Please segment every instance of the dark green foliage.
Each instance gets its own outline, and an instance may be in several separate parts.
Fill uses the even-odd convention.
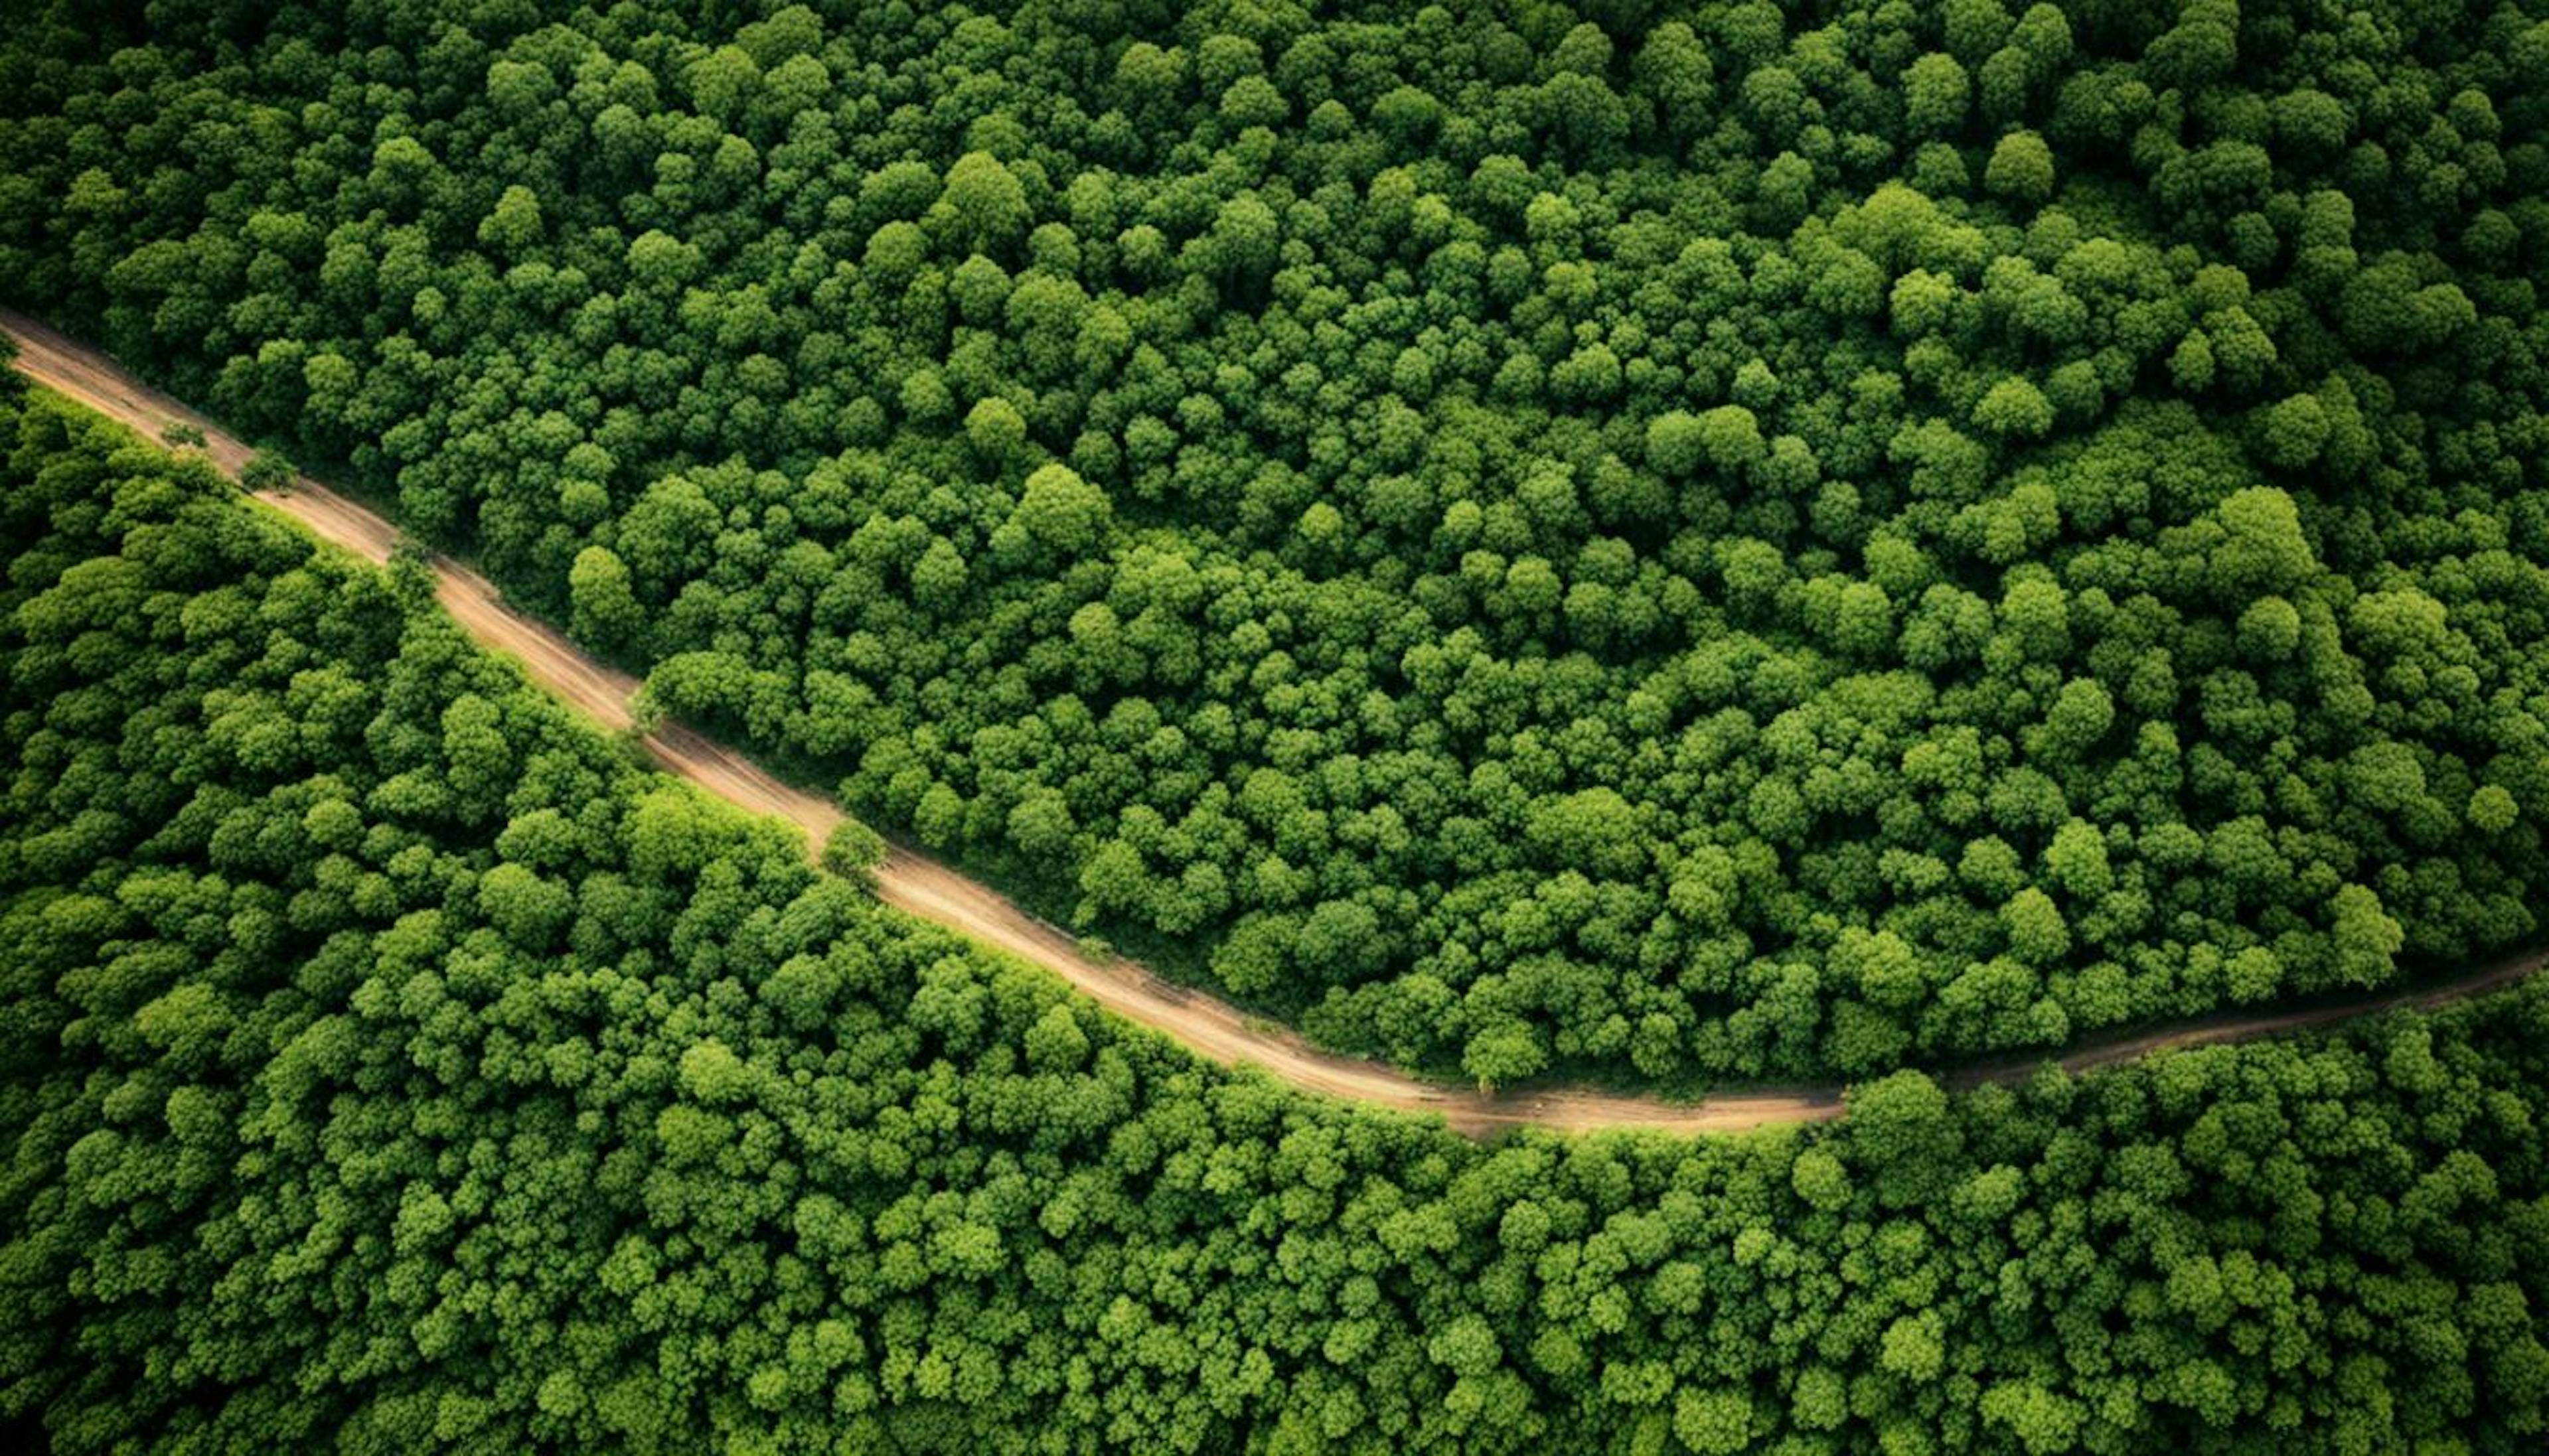
[[[1865,1085],[1844,1124],[1734,1141],[1522,1136],[1492,1147],[1223,1074],[1074,1003],[1055,982],[899,918],[805,864],[801,843],[634,768],[386,577],[330,554],[230,495],[196,458],[174,462],[83,414],[0,405],[0,1421],[42,1419],[54,1450],[1773,1451],[2536,1451],[2549,1393],[2549,983],[2431,1018],[2366,1022],[2341,1041],[2216,1047],[2074,1081],[1952,1097],[1913,1072]],[[1610,801],[1580,798],[1545,830],[1547,853],[1597,857]],[[1891,1006],[1908,947],[1852,944],[1868,996]],[[2076,843],[2062,858],[2065,890],[2095,880],[2095,853]]]
[[[241,486],[252,492],[267,492],[289,487],[299,474],[288,459],[270,450],[256,452],[241,468],[238,477]]]
[[[77,5],[12,27],[0,125],[0,288],[78,323],[240,426],[330,462],[598,648],[649,671],[660,702],[812,767],[865,813],[1343,1044],[1497,1081],[1544,1067],[1680,1081],[1818,1072],[2058,1043],[2091,1029],[2447,965],[2536,934],[2549,889],[2549,532],[2539,279],[2549,262],[2549,46],[2536,3],[1931,4],[1525,6],[1030,4],[996,14],[894,4],[806,6],[218,6],[169,0],[130,34]],[[1882,993],[1855,983],[1843,947],[1878,935],[1906,960]],[[2064,838],[2104,854],[2085,879],[2047,858]]]

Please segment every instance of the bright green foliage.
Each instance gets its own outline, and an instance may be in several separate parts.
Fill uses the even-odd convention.
[[[885,859],[888,847],[882,837],[872,828],[854,819],[844,819],[827,837],[819,852],[820,862],[825,869],[837,875],[854,878],[868,877]]]
[[[2052,152],[2042,137],[2032,132],[2015,131],[2003,136],[1994,146],[1984,172],[1985,187],[1993,194],[2021,203],[2041,203],[2052,194],[2056,180],[2056,166]]]
[[[631,4],[72,5],[55,0],[0,34],[0,293],[85,331],[236,426],[320,462],[651,683],[657,701],[832,784],[854,807],[1176,974],[1214,981],[1329,1044],[1499,1081],[1530,1069],[1697,1085],[2052,1046],[2089,1030],[2285,992],[2399,978],[2536,938],[2549,900],[2549,67],[2537,0],[1564,3]],[[2060,1433],[2066,1410],[2012,1389],[1989,1430]],[[1889,937],[1885,997],[1859,994],[1842,964],[1868,936]]]
[[[1963,1096],[1908,1072],[1859,1087],[1845,1122],[1735,1140],[1523,1134],[1489,1146],[1204,1066],[1073,1001],[1053,980],[897,916],[807,864],[797,837],[642,772],[435,616],[415,577],[363,569],[237,500],[211,473],[72,411],[0,404],[0,750],[15,768],[0,791],[0,1419],[41,1424],[52,1450],[1065,1451],[2525,1451],[2549,1433],[2549,982],[2430,1019],[2370,1020],[2336,1041],[2255,1042]],[[1674,912],[1704,917],[1746,870],[1733,855],[1678,862]],[[1909,945],[1882,934],[1849,943],[1867,997],[1892,1006]],[[2064,894],[2091,882],[2068,827]],[[1598,798],[1562,805],[1561,821],[1619,812]],[[1247,813],[1302,790],[1265,781]]]
[[[2548,986],[2327,1043],[2256,1043],[1959,1098],[1912,1072],[1860,1085],[1841,1126],[1721,1143],[1525,1135],[1492,1147],[1223,1074],[1073,1004],[1056,983],[902,919],[807,865],[796,841],[635,769],[434,616],[412,581],[359,569],[238,502],[210,474],[65,410],[0,406],[5,795],[0,865],[0,1119],[11,1140],[0,1210],[0,1416],[42,1421],[56,1452],[202,1446],[810,1451],[856,1448],[1199,1451],[2139,1451],[2234,1440],[2289,1451],[2536,1447],[2549,1395]],[[1586,792],[1544,804],[1534,852],[1599,862],[1625,803]],[[1856,988],[1901,1006],[1913,949],[1883,933],[1847,944]],[[2066,904],[2115,871],[2082,820],[2054,833]],[[1469,1044],[1481,1079],[1537,1067],[1537,1032],[1516,1019]],[[1698,916],[1737,870],[1696,856],[1677,868],[1673,903]],[[2397,943],[2365,891],[2346,887],[2336,913],[2367,955]],[[2010,897],[2011,940],[2060,930],[2044,891]],[[1379,934],[1379,922],[1323,908],[1336,940]],[[1278,809],[1301,785],[1266,780],[1248,802]]]

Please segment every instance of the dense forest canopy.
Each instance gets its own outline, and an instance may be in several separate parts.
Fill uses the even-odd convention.
[[[1336,1044],[1501,1084],[1556,1067],[1675,1082],[1841,1072],[2060,1043],[2101,1026],[2392,979],[2534,935],[2549,882],[2549,530],[2539,277],[2549,265],[2549,13],[2538,0],[1707,4],[1032,3],[999,12],[903,4],[151,4],[58,5],[0,40],[0,290],[86,328],[183,394],[326,460],[649,681],[660,701],[812,767],[864,812],[1065,906]]]
[[[1055,981],[898,916],[807,864],[802,843],[633,766],[432,611],[418,573],[361,568],[230,496],[212,472],[52,402],[0,400],[0,1418],[41,1418],[54,1451],[882,1451],[1982,1453],[2535,1451],[2549,1425],[2549,982],[2437,1016],[2357,1023],[2340,1039],[2228,1046],[1953,1099],[1912,1071],[1861,1085],[1843,1124],[1730,1141],[1524,1134],[1493,1147],[1224,1073],[1075,1003]]]

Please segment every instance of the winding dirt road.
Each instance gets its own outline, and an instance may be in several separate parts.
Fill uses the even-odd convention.
[[[1731,1092],[1689,1104],[1582,1088],[1488,1094],[1417,1080],[1385,1064],[1330,1054],[1206,993],[1167,981],[1128,959],[1085,956],[1071,937],[989,888],[924,856],[897,846],[874,875],[879,899],[1055,973],[1110,1011],[1221,1063],[1255,1066],[1299,1089],[1414,1112],[1439,1114],[1453,1129],[1481,1138],[1526,1125],[1568,1131],[1640,1129],[1677,1135],[1738,1132],[1835,1119],[1844,1110],[1841,1086],[1815,1085]],[[586,656],[558,632],[505,605],[495,586],[453,558],[431,555],[438,600],[475,640],[517,660],[533,682],[613,731],[629,729],[636,680]],[[2549,962],[2549,949],[2504,958],[2419,990],[2267,1013],[2230,1013],[2086,1042],[2057,1058],[2074,1072],[2121,1062],[2158,1050],[2274,1035],[2389,1010],[2429,1008],[2511,984]],[[131,377],[108,356],[20,314],[0,309],[0,325],[21,347],[16,367],[35,380],[156,440],[169,425],[191,425],[204,433],[208,458],[236,478],[253,452],[199,413]],[[669,722],[642,741],[660,766],[742,807],[798,824],[816,853],[843,816],[832,803],[784,783],[739,755],[686,726]],[[320,538],[383,564],[403,536],[389,521],[306,476],[285,490],[256,493],[256,499],[301,522]],[[1956,1087],[2024,1079],[2049,1058],[2037,1055],[1965,1068],[1945,1078]]]

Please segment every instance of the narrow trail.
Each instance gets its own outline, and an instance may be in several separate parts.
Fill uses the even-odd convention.
[[[1456,1130],[1479,1138],[1524,1125],[1566,1131],[1641,1129],[1680,1135],[1735,1132],[1831,1120],[1843,1113],[1843,1087],[1834,1084],[1745,1090],[1680,1104],[1647,1096],[1562,1088],[1490,1094],[1421,1081],[1382,1063],[1331,1054],[1205,992],[1168,981],[1129,959],[1085,956],[1072,937],[947,865],[896,846],[874,875],[879,900],[1047,969],[1123,1019],[1162,1032],[1197,1054],[1221,1063],[1252,1065],[1304,1090],[1419,1113],[1439,1114]],[[2154,1051],[2276,1035],[2391,1010],[2429,1008],[2509,985],[2549,963],[2547,948],[2502,958],[2422,988],[2277,1012],[2232,1012],[2088,1041],[2057,1056],[2022,1056],[1953,1071],[1944,1080],[1957,1087],[2022,1080],[2049,1059],[2074,1072],[2126,1061]],[[555,630],[505,605],[495,586],[459,561],[435,553],[429,557],[439,602],[474,639],[518,661],[534,682],[613,731],[631,728],[635,679],[588,657]],[[21,347],[16,367],[34,380],[155,440],[173,423],[201,429],[211,461],[236,479],[253,452],[198,412],[134,379],[108,356],[20,314],[0,308],[0,325]],[[831,802],[786,784],[724,746],[679,723],[667,723],[642,741],[659,766],[751,812],[777,816],[802,828],[814,853],[844,816]],[[304,475],[285,490],[254,493],[256,499],[299,521],[320,537],[375,563],[385,563],[404,536],[387,520]]]

